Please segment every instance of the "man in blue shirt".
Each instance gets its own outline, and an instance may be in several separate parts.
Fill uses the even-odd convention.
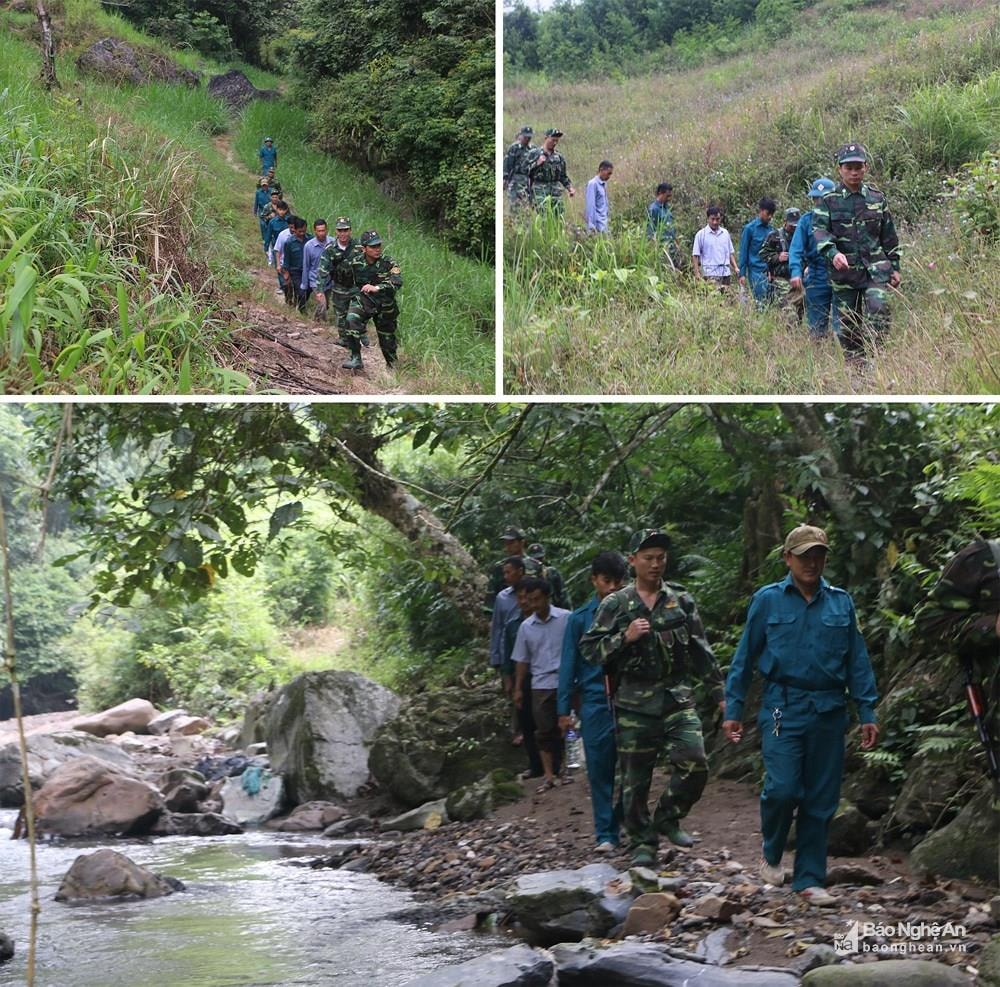
[[[307,222],[300,217],[294,216],[289,218],[289,228],[291,232],[277,256],[278,273],[282,283],[286,304],[296,306],[300,312],[304,310],[306,298],[300,287],[303,276],[304,250],[306,238]]]
[[[621,588],[626,576],[626,562],[618,552],[604,551],[592,561],[591,580],[595,592],[588,602],[571,613],[563,641],[557,697],[557,711],[564,736],[572,722],[570,715],[575,692],[580,694],[580,717],[598,852],[611,852],[618,846],[621,806],[614,803],[614,786],[617,756],[614,718],[605,684],[604,669],[583,659],[579,646],[580,639],[592,625],[600,600]]]
[[[829,542],[823,529],[802,524],[787,534],[782,555],[790,573],[784,580],[764,586],[752,597],[743,634],[731,665],[726,684],[725,736],[735,744],[741,740],[744,701],[757,666],[765,682],[758,721],[766,776],[760,801],[763,854],[760,871],[765,881],[778,887],[786,879],[781,860],[793,819],[797,834],[792,886],[806,902],[826,907],[839,901],[825,890],[827,831],[839,803],[847,724],[847,695],[854,701],[861,724],[861,749],[870,750],[877,745],[878,733],[874,708],[878,698],[872,667],[850,595],[822,578]]]
[[[790,244],[788,261],[791,287],[798,290],[805,288],[806,308],[810,337],[817,340],[828,335],[830,328],[832,289],[829,278],[827,262],[817,251],[813,228],[814,212],[808,212],[800,220]],[[830,178],[822,177],[814,181],[808,193],[815,206],[820,203],[824,195],[833,190],[836,184]]]
[[[740,285],[745,286],[748,278],[758,309],[762,309],[770,299],[767,263],[760,257],[760,250],[771,230],[771,220],[777,207],[775,200],[764,196],[758,203],[758,218],[747,223],[744,227],[741,234],[738,259]]]
[[[261,175],[267,175],[269,170],[277,168],[278,152],[271,137],[266,137],[264,143],[258,152],[261,163]]]
[[[647,238],[659,242],[674,269],[679,266],[680,257],[677,245],[675,221],[670,203],[672,198],[672,187],[670,183],[662,182],[657,187],[654,200],[647,208],[647,219],[646,234]]]
[[[329,244],[328,237],[328,226],[325,219],[316,219],[313,226],[314,236],[306,242],[303,253],[303,268],[300,288],[306,301],[315,289],[316,291],[318,278],[320,260],[323,252]]]
[[[607,183],[613,172],[613,164],[606,160],[599,163],[597,175],[587,183],[585,200],[584,219],[588,232],[607,233],[609,228],[609,201],[606,188]]]

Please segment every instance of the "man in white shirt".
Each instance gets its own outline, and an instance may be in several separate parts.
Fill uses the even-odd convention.
[[[609,202],[606,185],[613,172],[613,164],[606,160],[600,163],[597,173],[587,184],[586,191],[584,217],[588,232],[607,233],[609,228]]]
[[[693,243],[692,252],[694,271],[696,278],[708,281],[723,291],[730,285],[733,272],[738,269],[734,248],[729,232],[721,225],[722,211],[719,206],[709,206],[706,212],[708,224],[697,232]]]

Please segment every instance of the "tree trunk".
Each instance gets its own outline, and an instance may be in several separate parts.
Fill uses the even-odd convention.
[[[50,17],[42,0],[36,0],[36,13],[39,23],[41,35],[42,59],[42,82],[48,91],[58,87],[55,66],[55,44]]]

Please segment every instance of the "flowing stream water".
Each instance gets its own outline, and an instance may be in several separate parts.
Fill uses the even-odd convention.
[[[425,973],[479,955],[502,944],[499,938],[467,933],[442,934],[384,917],[415,902],[413,897],[364,874],[301,866],[304,860],[328,852],[336,843],[310,836],[254,831],[236,836],[207,838],[169,837],[150,842],[118,841],[95,844],[41,844],[38,849],[41,912],[36,987],[394,987]],[[152,900],[69,905],[53,901],[59,883],[77,855],[104,845],[155,871],[184,881],[187,891]],[[0,810],[0,929],[16,941],[15,959],[0,968],[0,985],[23,984],[27,950],[29,893],[28,843],[9,839],[16,813]]]

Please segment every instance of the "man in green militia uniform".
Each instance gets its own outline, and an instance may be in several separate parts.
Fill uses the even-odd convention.
[[[485,610],[492,611],[496,595],[506,587],[507,583],[504,578],[503,567],[506,559],[512,557],[522,557],[524,562],[524,576],[529,577],[543,577],[543,565],[526,553],[526,533],[515,526],[507,526],[499,536],[503,543],[504,558],[494,563],[489,578],[488,589],[485,601]]]
[[[818,254],[830,263],[830,278],[832,283],[834,320],[840,324],[840,341],[848,357],[856,360],[864,357],[866,337],[870,334],[874,343],[889,331],[890,317],[887,288],[897,288],[900,283],[899,241],[884,193],[864,181],[868,168],[867,150],[860,143],[848,143],[838,149],[837,158],[841,180],[813,210],[813,233]]]
[[[555,128],[546,129],[543,145],[530,151],[527,158],[527,171],[531,186],[532,203],[537,210],[547,207],[561,215],[564,208],[562,197],[564,188],[570,197],[575,196],[575,190],[567,174],[566,160],[556,148],[559,139],[563,136],[563,132]]]
[[[708,769],[700,720],[695,708],[693,686],[698,680],[705,683],[715,704],[724,706],[723,680],[692,596],[680,585],[663,581],[670,544],[669,537],[659,529],[643,529],[632,534],[629,561],[635,572],[635,583],[605,597],[599,605],[593,624],[580,641],[580,652],[586,660],[603,665],[613,681],[623,784],[624,824],[635,866],[655,865],[660,834],[679,846],[690,847],[694,841],[680,823],[700,797],[707,781]],[[651,821],[648,800],[654,766],[662,751],[672,763],[671,782],[661,795]]]
[[[528,203],[529,183],[527,165],[528,155],[536,148],[531,142],[534,130],[529,126],[523,126],[516,139],[508,148],[503,163],[503,183],[508,195],[511,210],[516,211]]]
[[[349,264],[340,265],[339,261],[347,259],[358,245],[358,241],[351,236],[352,228],[350,217],[341,216],[336,219],[336,238],[329,244],[321,258],[318,270],[316,296],[317,308],[316,313],[318,320],[326,317],[328,295],[334,309],[339,338],[336,344],[351,349],[347,337],[347,315],[354,286],[354,274]],[[367,332],[361,338],[362,345],[368,345]]]
[[[335,282],[341,283],[339,269],[348,268],[352,276],[345,334],[352,357],[341,366],[345,369],[362,370],[361,343],[369,318],[374,321],[381,350],[388,366],[393,366],[397,358],[397,343],[396,339],[398,308],[395,295],[402,286],[401,269],[388,255],[382,255],[382,241],[376,230],[368,230],[361,235],[360,244],[348,255],[329,249],[323,253],[319,277],[324,278],[327,268]]]

